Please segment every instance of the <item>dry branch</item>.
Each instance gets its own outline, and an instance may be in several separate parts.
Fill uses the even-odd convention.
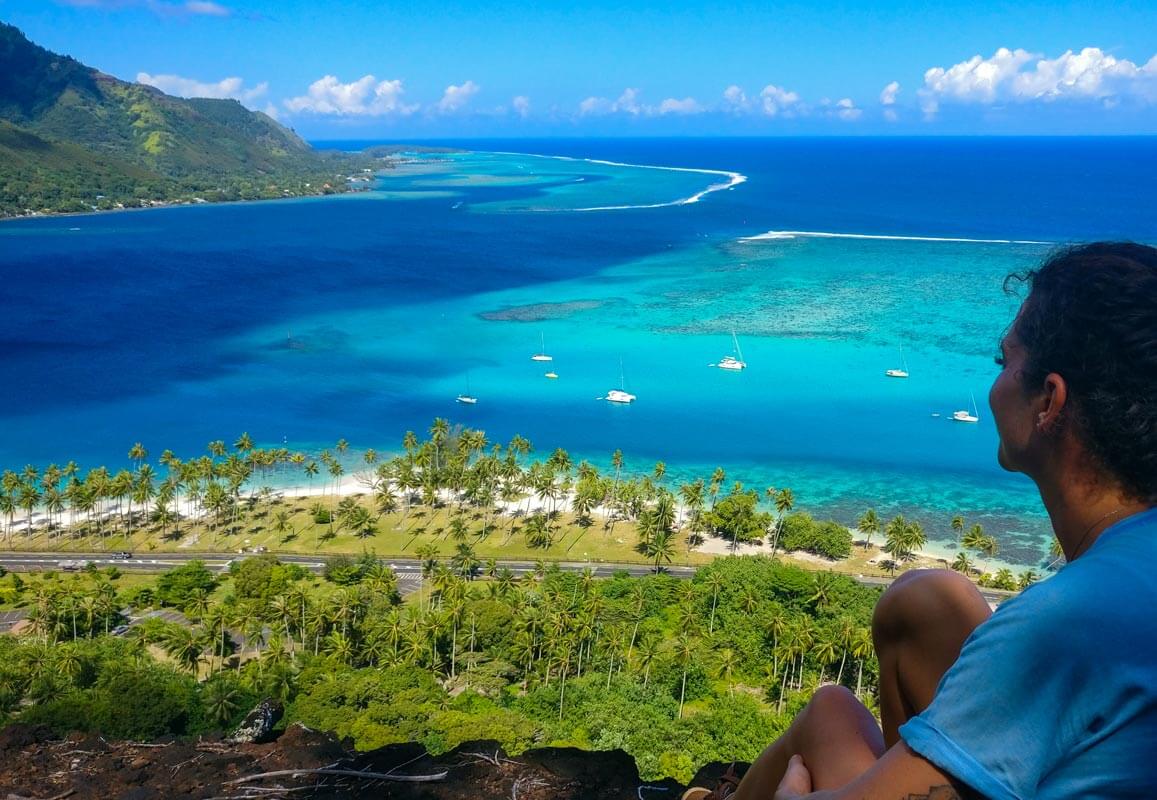
[[[434,782],[443,780],[449,775],[446,771],[428,775],[394,775],[387,773],[380,773],[324,768],[319,769],[297,769],[281,770],[257,774],[227,781],[226,785],[246,783],[273,777],[311,775],[326,775],[356,778],[366,780],[377,780],[401,782]]]

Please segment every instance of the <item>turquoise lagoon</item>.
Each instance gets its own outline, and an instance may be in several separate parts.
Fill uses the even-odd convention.
[[[132,441],[193,456],[210,440],[249,431],[261,444],[318,450],[344,436],[356,446],[396,451],[405,429],[425,430],[434,416],[485,430],[494,442],[522,433],[542,452],[559,446],[602,466],[621,448],[629,470],[645,473],[662,459],[672,482],[707,476],[717,466],[752,488],[791,486],[800,508],[851,523],[867,508],[919,518],[943,553],[952,548],[949,520],[957,512],[997,535],[1009,564],[1039,564],[1048,546],[1048,524],[1030,482],[999,470],[986,399],[996,346],[1018,303],[1001,289],[1004,276],[1040,261],[1079,209],[1011,219],[1000,202],[984,216],[928,218],[928,203],[942,188],[853,198],[866,177],[852,172],[821,223],[825,186],[807,187],[807,164],[723,145],[696,153],[668,142],[647,166],[670,164],[698,171],[649,169],[627,144],[570,143],[564,158],[502,152],[412,156],[361,196],[14,222],[0,227],[0,261],[9,313],[0,328],[7,355],[0,365],[0,459],[6,467],[75,459],[83,465],[122,463]],[[749,368],[737,374],[708,366],[731,351],[734,330]],[[639,398],[629,407],[598,400],[620,384]],[[974,398],[980,410],[977,425],[949,421]],[[900,365],[901,345],[911,378],[887,379],[883,370]],[[531,362],[543,341],[553,363]],[[474,407],[454,402],[466,390],[480,399]]]

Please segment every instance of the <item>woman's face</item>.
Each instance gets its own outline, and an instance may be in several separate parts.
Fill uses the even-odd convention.
[[[997,362],[1001,369],[989,392],[989,404],[1000,440],[998,450],[998,461],[1004,469],[1012,471],[1025,471],[1029,466],[1029,451],[1035,429],[1037,408],[1033,402],[1033,395],[1024,386],[1022,374],[1027,354],[1017,335],[1015,321],[1001,343]]]

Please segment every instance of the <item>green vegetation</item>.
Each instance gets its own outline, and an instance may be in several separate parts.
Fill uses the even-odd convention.
[[[299,137],[264,114],[251,112],[234,100],[174,98],[148,86],[124,82],[29,42],[17,28],[0,23],[0,144],[0,217],[45,212],[69,212],[135,207],[156,203],[260,199],[349,191],[349,174],[386,166],[385,153],[355,155],[314,151]]]
[[[685,780],[706,760],[752,759],[787,723],[816,685],[832,679],[871,701],[877,670],[870,644],[869,617],[879,592],[828,572],[812,573],[764,557],[720,558],[688,581],[665,576],[603,578],[546,567],[519,580],[501,567],[487,580],[472,580],[439,558],[430,560],[423,588],[403,605],[393,572],[370,555],[329,565],[329,581],[298,573],[268,557],[248,558],[210,590],[195,566],[171,570],[149,586],[121,587],[104,573],[0,579],[8,598],[30,610],[30,628],[21,637],[0,637],[0,716],[48,725],[62,733],[76,729],[135,739],[194,734],[234,724],[259,698],[271,696],[287,702],[287,719],[350,737],[361,749],[414,740],[439,753],[471,739],[496,739],[512,752],[553,744],[599,749],[622,747],[636,758],[645,779],[669,775]],[[127,599],[158,598],[180,586],[188,623],[147,620],[121,637],[103,632],[101,608],[113,615]]]
[[[403,438],[401,454],[385,460],[371,449],[355,460],[346,441],[318,454],[258,448],[245,433],[229,447],[221,440],[209,443],[206,454],[186,461],[165,450],[153,465],[141,443],[127,452],[132,466],[114,472],[102,466],[83,471],[74,463],[0,472],[0,530],[9,549],[68,551],[278,551],[359,554],[372,539],[374,550],[385,555],[427,558],[447,555],[462,575],[477,573],[484,559],[553,560],[651,564],[657,571],[671,564],[703,564],[713,557],[693,549],[710,535],[735,543],[768,543],[786,551],[806,552],[837,561],[851,556],[851,532],[837,522],[817,522],[807,515],[785,515],[795,503],[790,489],[766,489],[777,513],[759,510],[759,493],[735,481],[727,495],[719,497],[720,469],[708,487],[703,479],[669,487],[661,461],[647,476],[626,476],[621,453],[614,458],[615,473],[606,476],[586,461],[576,465],[561,447],[540,460],[531,459],[532,443],[517,435],[505,446],[490,442],[482,431],[454,427],[436,418],[425,441],[410,431]],[[306,484],[313,497],[283,498],[266,484],[271,480]],[[365,491],[352,495],[338,493],[348,469],[360,469],[355,478]],[[184,602],[164,589],[163,602],[180,608]]]
[[[0,605],[27,610],[29,629],[16,639],[0,636],[0,714],[16,719],[134,738],[194,734],[231,725],[260,698],[286,701],[288,718],[350,738],[362,749],[415,740],[438,753],[472,739],[496,739],[512,752],[551,744],[624,749],[637,759],[645,779],[668,775],[685,781],[706,760],[751,759],[784,728],[817,685],[834,679],[871,703],[877,672],[868,627],[878,592],[830,571],[812,572],[765,556],[710,559],[689,549],[708,535],[840,559],[853,554],[847,527],[795,512],[791,489],[766,488],[762,511],[759,494],[735,481],[724,495],[725,473],[669,487],[662,462],[643,476],[629,476],[621,453],[614,454],[609,475],[559,449],[535,461],[530,442],[518,435],[505,445],[490,443],[484,433],[436,419],[426,440],[407,432],[398,455],[387,458],[370,449],[355,459],[344,440],[318,455],[257,447],[249,435],[208,444],[206,455],[184,460],[165,450],[153,464],[141,443],[127,451],[132,468],[82,470],[74,463],[0,472],[0,520],[8,547],[138,549],[186,547],[251,551],[217,575],[195,560],[153,579],[90,567],[72,575],[0,576]],[[899,516],[884,524],[869,510],[857,526],[866,539],[882,531],[892,571],[908,564],[925,541],[922,525]],[[653,566],[650,577],[596,579],[591,571],[565,571],[545,560],[632,559]],[[403,602],[396,576],[374,551],[420,558],[424,579]],[[285,500],[263,484],[291,473],[317,486],[312,499]],[[264,552],[266,547],[316,552],[325,565],[321,578]],[[961,545],[991,558],[996,544],[978,525],[963,532]],[[132,682],[140,682],[148,708],[121,709],[113,700]],[[678,580],[662,570],[677,559],[705,564],[691,580]],[[1006,570],[984,579],[995,586],[1028,586],[1035,572],[1016,579]],[[348,469],[358,469],[364,494],[338,493]],[[497,559],[537,561],[521,579]],[[138,618],[149,608],[179,610],[177,616]],[[138,619],[127,632],[126,606]]]

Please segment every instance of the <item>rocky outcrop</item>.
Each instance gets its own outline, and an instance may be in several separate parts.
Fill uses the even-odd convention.
[[[168,798],[248,798],[281,796],[274,789],[302,789],[285,797],[420,800],[478,800],[483,797],[510,800],[677,800],[683,787],[672,781],[642,782],[632,758],[621,751],[591,752],[568,748],[545,748],[510,757],[494,742],[472,742],[440,756],[430,756],[419,744],[397,744],[367,753],[355,753],[328,736],[294,724],[273,742],[262,744],[230,743],[223,740],[165,741],[154,743],[108,742],[96,736],[74,736],[64,741],[51,739],[47,730],[14,725],[0,732],[0,797],[46,798],[66,795],[72,800],[164,800]],[[712,785],[725,765],[709,765],[696,777],[696,785]]]
[[[275,727],[282,717],[284,710],[281,703],[272,699],[264,699],[249,713],[226,741],[235,744],[259,744],[271,742],[276,736],[274,731]]]

